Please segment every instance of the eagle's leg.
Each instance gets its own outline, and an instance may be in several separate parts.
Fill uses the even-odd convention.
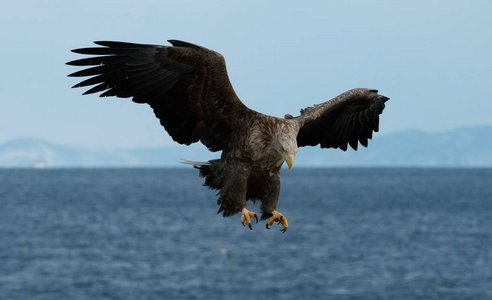
[[[221,178],[221,184],[216,186],[221,186],[219,193],[220,196],[217,202],[220,206],[218,213],[219,215],[222,211],[224,217],[228,217],[236,214],[242,211],[241,222],[245,227],[245,222],[252,231],[251,219],[255,219],[258,224],[259,219],[256,213],[247,210],[246,198],[247,190],[247,177],[248,175],[246,171],[243,167],[235,165],[229,165],[223,172]]]
[[[261,210],[263,212],[260,220],[264,220],[268,219],[266,226],[267,229],[270,229],[270,227],[275,221],[282,225],[282,232],[286,231],[288,227],[288,223],[286,218],[280,213],[275,210],[277,205],[280,192],[280,167],[275,173],[271,172],[262,181],[267,183],[261,186],[266,187],[263,191]]]
[[[256,223],[258,223],[258,217],[256,213],[251,211],[247,210],[247,208],[243,208],[242,211],[241,222],[245,227],[245,221],[249,228],[252,230],[251,222],[251,218],[256,219]]]
[[[284,234],[288,227],[288,223],[287,218],[286,218],[280,213],[274,210],[272,213],[273,216],[267,221],[266,228],[270,230],[269,226],[270,226],[275,222],[277,222],[282,225],[282,229],[281,230]]]

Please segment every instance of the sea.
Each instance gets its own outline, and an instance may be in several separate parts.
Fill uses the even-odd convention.
[[[253,223],[253,230],[241,225],[239,215],[227,218],[217,215],[216,192],[205,188],[195,169],[0,169],[0,299],[492,299],[492,169],[376,168],[323,168],[282,170],[281,193],[277,208],[289,221],[288,231],[281,233],[279,224],[267,231],[264,221]],[[250,203],[248,208],[259,213],[259,205]]]

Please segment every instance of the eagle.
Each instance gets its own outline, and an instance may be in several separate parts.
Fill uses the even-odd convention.
[[[280,171],[284,161],[290,170],[299,147],[320,145],[321,148],[338,148],[346,152],[348,145],[356,151],[359,143],[366,147],[374,132],[378,132],[379,118],[389,98],[378,94],[378,90],[367,88],[356,88],[345,92],[326,102],[302,109],[297,117],[288,114],[283,118],[266,115],[248,108],[237,96],[228,77],[225,61],[221,54],[198,45],[178,40],[169,40],[170,46],[107,41],[93,42],[98,46],[71,50],[75,53],[91,56],[71,61],[66,64],[86,68],[67,76],[74,77],[90,77],[72,87],[91,87],[84,94],[100,93],[100,97],[111,97],[130,98],[137,103],[146,103],[150,106],[162,125],[175,142],[186,145],[200,142],[213,152],[222,151],[220,158],[205,162],[183,161],[199,169],[199,176],[205,179],[204,185],[217,191],[218,214],[228,217],[241,213],[241,223],[252,229],[252,221],[267,220],[266,226],[267,230],[276,222],[282,226],[282,233],[288,229],[288,219],[277,210],[280,188]],[[247,201],[261,201],[261,218],[254,212],[247,209]]]

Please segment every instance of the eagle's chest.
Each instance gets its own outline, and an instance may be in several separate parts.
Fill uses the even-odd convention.
[[[275,137],[264,128],[253,128],[248,136],[244,142],[245,155],[255,164],[263,168],[269,169],[280,166],[282,164],[283,160],[282,156],[279,153],[274,147],[275,141],[271,140]]]
[[[260,151],[252,153],[252,157],[251,158],[254,164],[259,166],[260,168],[267,169],[272,169],[281,166],[284,161],[282,157],[278,152],[274,150],[269,148],[265,148]]]

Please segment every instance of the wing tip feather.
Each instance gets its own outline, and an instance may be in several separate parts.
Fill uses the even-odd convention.
[[[167,40],[172,46],[177,47],[193,48],[198,49],[203,49],[203,47],[195,44],[179,40],[171,39],[169,40]]]

